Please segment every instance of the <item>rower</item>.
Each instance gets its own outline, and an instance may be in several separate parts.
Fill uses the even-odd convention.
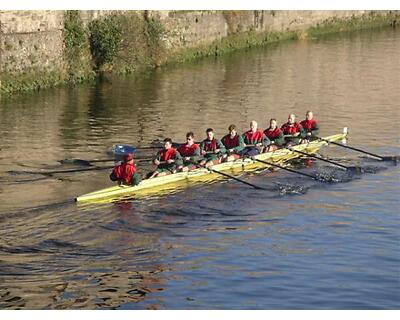
[[[289,114],[288,118],[288,122],[282,125],[281,129],[284,135],[285,140],[285,144],[286,146],[290,146],[298,144],[301,142],[301,138],[305,138],[305,134],[304,130],[300,124],[296,122],[296,118],[294,114]]]
[[[200,147],[200,153],[204,158],[199,164],[202,166],[209,167],[213,165],[221,163],[222,156],[226,151],[225,147],[219,139],[214,138],[214,133],[212,128],[209,128],[206,130],[207,138],[201,142]]]
[[[300,122],[300,124],[303,128],[305,131],[305,142],[307,142],[311,140],[315,140],[318,136],[319,125],[313,117],[313,112],[311,111],[307,111],[306,115],[306,119]]]
[[[254,120],[250,122],[250,130],[246,131],[242,136],[244,140],[245,145],[244,149],[240,151],[240,156],[248,156],[252,157],[262,152],[264,148],[268,146],[270,142],[269,140],[259,128],[258,130],[258,123]]]
[[[182,157],[183,161],[182,165],[178,166],[178,171],[182,171],[184,172],[196,169],[196,165],[195,165],[200,159],[200,148],[198,144],[194,143],[194,136],[193,132],[188,132],[186,135],[187,144],[182,144],[177,150]]]
[[[264,135],[270,140],[270,144],[266,147],[265,152],[269,152],[277,150],[280,147],[284,144],[284,135],[282,131],[277,125],[277,120],[273,118],[271,118],[269,128],[265,129],[264,131]]]
[[[138,185],[140,182],[140,177],[138,173],[136,172],[136,168],[133,159],[133,155],[129,153],[123,156],[123,162],[115,167],[110,175],[110,179],[113,181],[117,181],[119,185]]]
[[[153,162],[157,167],[155,171],[151,175],[149,178],[159,177],[171,174],[172,173],[176,173],[177,167],[182,164],[181,156],[178,151],[174,148],[172,148],[172,140],[169,138],[164,138],[164,148],[158,152],[156,158]]]
[[[229,133],[223,137],[221,141],[224,145],[226,149],[226,153],[223,156],[223,160],[227,162],[228,161],[232,161],[240,158],[239,152],[244,149],[244,141],[242,136],[238,134],[237,133],[235,124],[231,124],[228,128]]]

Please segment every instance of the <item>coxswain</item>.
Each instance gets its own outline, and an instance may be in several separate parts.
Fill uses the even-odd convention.
[[[164,176],[172,173],[176,173],[177,167],[182,164],[182,160],[180,154],[176,149],[172,147],[172,140],[169,138],[164,138],[164,148],[158,152],[156,158],[153,162],[157,167],[155,171],[151,174],[149,178]]]
[[[207,138],[201,142],[200,147],[200,153],[204,158],[198,163],[202,166],[210,167],[210,166],[221,163],[222,156],[226,151],[225,147],[219,139],[214,138],[214,133],[212,128],[208,128],[206,131]]]
[[[277,125],[277,120],[273,118],[271,118],[269,124],[270,122],[269,128],[265,129],[264,131],[264,135],[270,140],[270,144],[266,147],[265,152],[275,151],[276,150],[284,144],[284,135],[282,131]]]
[[[310,141],[311,140],[315,140],[318,136],[319,125],[316,121],[313,116],[313,112],[311,111],[307,111],[306,115],[306,119],[300,122],[300,124],[303,128],[305,132],[305,138],[306,142]]]
[[[289,114],[287,123],[283,124],[281,127],[281,129],[284,135],[285,140],[285,144],[286,146],[290,146],[298,144],[302,141],[300,140],[305,137],[305,133],[304,130],[300,124],[295,121],[296,119],[294,114]]]
[[[188,132],[186,135],[187,144],[182,144],[177,150],[182,157],[183,162],[182,165],[178,166],[178,171],[189,171],[195,169],[196,169],[196,164],[200,159],[200,149],[199,145],[194,142],[194,136],[193,132]]]
[[[245,144],[245,148],[239,152],[242,157],[247,156],[251,157],[256,155],[262,152],[264,148],[269,145],[269,140],[259,128],[258,130],[258,123],[254,120],[250,122],[250,130],[246,131],[242,136]]]
[[[123,160],[122,163],[114,167],[113,171],[110,175],[110,179],[113,181],[117,181],[119,185],[138,185],[140,182],[140,177],[138,173],[136,172],[136,168],[133,159],[133,155],[129,153],[123,156]]]
[[[226,152],[223,156],[223,160],[226,161],[232,161],[240,158],[240,151],[243,150],[244,146],[244,141],[242,136],[238,134],[236,130],[236,126],[232,123],[228,128],[229,133],[222,138],[221,141],[225,147],[226,148]]]

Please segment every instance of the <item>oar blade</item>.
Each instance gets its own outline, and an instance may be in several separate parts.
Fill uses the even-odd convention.
[[[81,159],[63,159],[58,161],[62,164],[78,164],[84,166],[92,166],[92,165],[89,161]]]
[[[392,161],[396,163],[399,161],[400,161],[400,156],[383,156],[381,157],[382,161]]]
[[[364,171],[362,167],[358,166],[348,166],[347,168],[347,172],[348,171],[354,174],[360,174],[364,173]]]
[[[135,147],[128,145],[121,144],[117,144],[112,146],[108,153],[115,156],[113,157],[117,160],[122,160],[122,157],[126,154],[131,153],[129,154],[134,154],[134,153],[136,149]]]

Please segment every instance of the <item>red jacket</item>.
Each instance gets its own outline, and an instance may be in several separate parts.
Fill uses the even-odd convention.
[[[218,144],[216,138],[213,138],[211,141],[207,139],[203,140],[203,150],[207,152],[211,151],[215,151],[218,147]]]
[[[251,130],[246,131],[243,135],[244,142],[247,144],[252,144],[263,143],[264,137],[263,138],[263,133],[261,130],[257,129],[255,133]]]
[[[124,163],[122,163],[114,168],[112,174],[118,181],[122,181],[126,184],[130,184],[131,182],[132,177],[135,173],[136,172],[136,168],[134,164]]]
[[[286,123],[281,126],[281,130],[283,131],[284,135],[292,135],[298,132],[301,132],[302,128],[300,124],[296,122],[293,124]]]
[[[281,135],[282,131],[280,128],[277,127],[273,130],[272,130],[269,128],[264,130],[264,135],[268,138],[272,140],[277,138]]]
[[[199,148],[200,147],[196,144],[191,144],[193,145],[189,146],[186,144],[182,145],[178,148],[178,151],[182,157],[190,157],[194,155],[197,148]]]
[[[228,134],[222,138],[222,142],[225,146],[228,149],[232,149],[238,146],[239,146],[239,136],[237,133],[234,138],[231,138],[230,134]]]
[[[160,161],[166,161],[171,159],[175,160],[176,158],[176,149],[172,148],[168,149],[169,150],[164,149],[159,152],[159,157]]]
[[[316,129],[317,125],[317,123],[314,119],[310,120],[306,120],[308,119],[301,121],[300,124],[307,132],[311,132],[311,131]]]

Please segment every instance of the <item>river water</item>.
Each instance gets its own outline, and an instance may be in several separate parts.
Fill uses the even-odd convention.
[[[269,118],[276,117],[281,124],[292,111],[302,118],[308,109],[313,110],[321,126],[321,135],[339,134],[344,126],[349,127],[349,144],[384,155],[399,155],[400,51],[400,29],[384,29],[326,36],[317,40],[291,41],[162,69],[146,75],[108,78],[101,82],[72,88],[58,88],[1,100],[0,107],[0,309],[308,309],[392,309],[400,307],[400,259],[399,204],[400,176],[399,166],[366,158],[357,153],[338,147],[326,147],[319,152],[346,165],[356,164],[368,169],[368,173],[341,179],[341,183],[321,183],[287,172],[264,172],[240,175],[243,180],[271,189],[259,191],[234,181],[226,180],[208,184],[192,184],[169,194],[104,205],[78,206],[73,200],[76,196],[111,185],[106,170],[44,175],[33,172],[84,167],[57,162],[66,158],[94,159],[107,157],[106,151],[115,143],[145,146],[168,135],[176,141],[183,141],[187,130],[193,130],[198,141],[202,139],[206,128],[213,127],[219,137],[226,133],[229,124],[234,123],[243,131],[254,118],[265,128]],[[323,163],[309,161],[296,165],[299,170],[309,173],[321,172],[341,176],[341,171]],[[137,166],[143,174],[152,167],[142,162]],[[140,151],[137,156],[151,156],[151,151]],[[98,166],[109,166],[113,163],[99,163]]]

